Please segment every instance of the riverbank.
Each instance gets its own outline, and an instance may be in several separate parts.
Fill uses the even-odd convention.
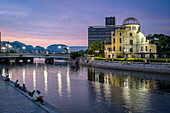
[[[0,101],[1,99],[0,106],[0,113],[31,113],[29,112],[34,113],[38,112],[45,113],[61,113],[54,107],[45,101],[44,100],[44,105],[43,105],[38,102],[33,101],[32,97],[28,94],[13,86],[13,81],[7,82],[4,81],[4,77],[0,75],[0,91],[1,89],[0,96]]]
[[[170,64],[168,63],[164,64],[166,65],[158,64],[150,64],[140,63],[142,64],[138,63],[140,64],[135,63],[137,64],[130,63],[126,62],[128,63],[123,63],[107,62],[101,62],[93,60],[86,59],[84,60],[80,60],[79,64],[81,65],[94,67],[105,68],[115,69],[124,70],[132,71],[145,72],[155,73],[170,74]]]

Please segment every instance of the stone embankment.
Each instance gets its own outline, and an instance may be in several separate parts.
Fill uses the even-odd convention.
[[[44,105],[40,104],[39,102],[33,101],[32,97],[27,93],[13,86],[14,82],[12,81],[8,82],[3,80],[5,79],[1,74],[0,76],[0,91],[1,89],[0,96],[0,113],[32,113],[62,113],[53,106],[45,101],[44,100]]]
[[[142,64],[126,63],[121,63],[105,62],[101,62],[93,60],[85,59],[84,60],[80,60],[79,64],[87,66],[95,67],[106,68],[115,69],[126,70],[133,71],[146,72],[157,73],[170,74],[170,63],[169,65],[167,64],[168,65],[163,65],[157,64],[159,65],[155,64],[157,65],[153,64]]]

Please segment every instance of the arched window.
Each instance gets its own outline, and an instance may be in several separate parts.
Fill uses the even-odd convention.
[[[130,36],[132,36],[132,33],[130,33]]]

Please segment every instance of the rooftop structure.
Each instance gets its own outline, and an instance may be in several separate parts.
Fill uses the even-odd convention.
[[[111,44],[111,34],[112,30],[113,32],[117,29],[121,29],[121,26],[118,26],[116,25],[116,21],[115,17],[106,17],[105,20],[105,24],[107,25],[99,26],[89,26],[88,29],[88,45],[89,45],[96,41],[103,42],[106,44]]]

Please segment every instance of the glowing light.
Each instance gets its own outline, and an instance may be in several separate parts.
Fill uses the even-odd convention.
[[[44,78],[45,90],[46,95],[48,91],[48,82],[47,77],[48,79],[47,67],[45,67],[44,70]]]
[[[10,70],[9,71],[9,75],[10,81],[12,78],[12,74]]]
[[[67,67],[67,87],[68,97],[72,96],[71,95],[71,87],[70,84],[71,86],[70,82],[69,69],[69,67]]]
[[[35,91],[36,87],[36,70],[34,68],[33,73],[33,88]]]
[[[62,46],[58,46],[59,50],[61,47]]]
[[[61,72],[59,71],[57,75],[58,77],[58,91],[60,98],[62,95],[62,85]]]
[[[27,48],[23,46],[22,49],[26,49]]]
[[[23,69],[23,84],[25,84],[25,69]]]
[[[47,47],[44,47],[44,49],[47,49]]]
[[[5,68],[3,68],[2,71],[2,76],[5,77]]]
[[[2,47],[2,49],[7,49],[4,47]]]

